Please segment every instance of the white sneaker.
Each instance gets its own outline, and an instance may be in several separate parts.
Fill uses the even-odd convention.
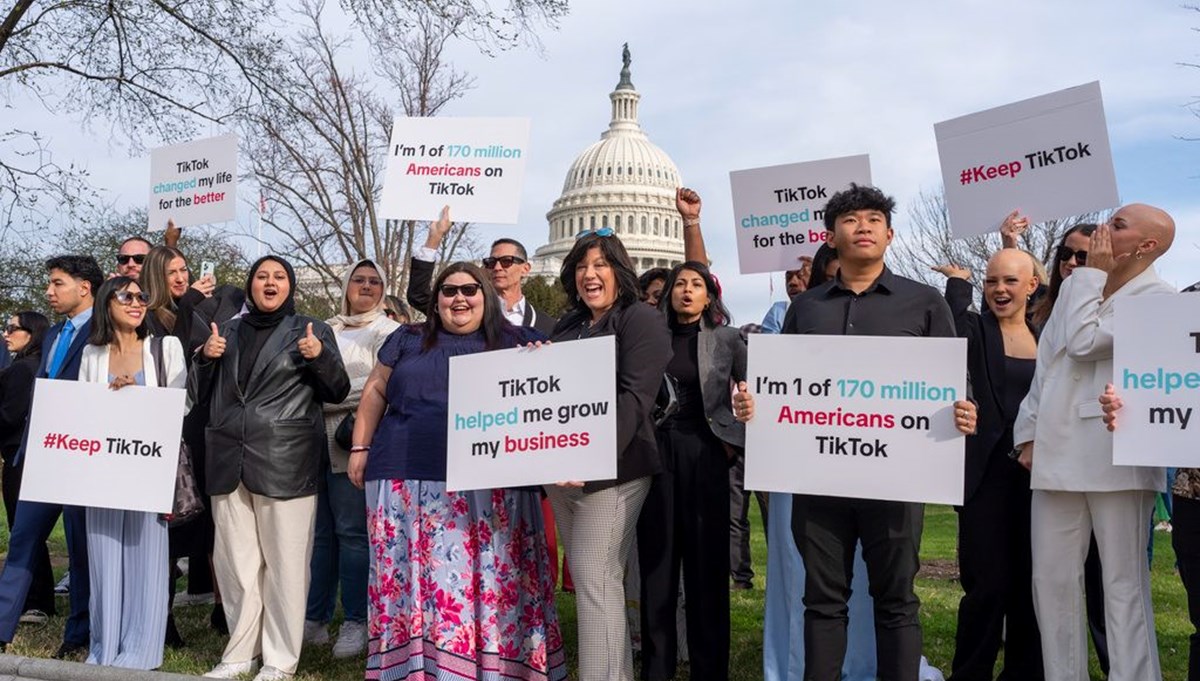
[[[310,620],[306,620],[304,625],[303,640],[304,644],[324,646],[329,644],[330,638],[327,624]]]
[[[251,673],[258,669],[258,664],[257,660],[251,660],[246,662],[232,663],[220,662],[214,668],[203,676],[207,678],[228,679],[235,679],[243,675]]]
[[[253,680],[256,681],[286,681],[292,678],[294,675],[271,666],[264,666]]]
[[[38,625],[45,624],[49,618],[45,612],[35,609],[31,609],[24,612],[19,618],[19,623],[24,624],[34,624]]]
[[[339,659],[354,657],[364,653],[367,645],[367,631],[365,623],[350,621],[345,621],[340,628],[337,640],[332,649],[332,657]]]
[[[210,605],[214,603],[214,593],[210,592],[202,594],[190,594],[185,591],[176,593],[174,600],[174,607],[186,607],[198,605]]]
[[[69,594],[70,582],[70,574],[68,571],[61,580],[54,586],[54,593],[57,595],[65,595]]]

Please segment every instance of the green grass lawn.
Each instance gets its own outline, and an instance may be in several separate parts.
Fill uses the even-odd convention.
[[[921,556],[925,567],[916,587],[922,602],[922,620],[925,638],[925,653],[932,664],[947,673],[953,653],[956,613],[961,591],[955,578],[956,516],[950,507],[932,506],[927,508]],[[1174,557],[1169,534],[1156,531],[1152,582],[1158,640],[1164,678],[1168,681],[1186,680],[1188,640],[1191,628],[1187,618],[1185,593],[1174,569]],[[759,681],[762,677],[762,630],[764,603],[766,548],[756,504],[751,504],[753,528],[752,547],[756,575],[754,591],[732,591],[731,678],[740,681]],[[162,670],[200,675],[219,660],[224,640],[207,627],[209,607],[176,608],[179,628],[190,646],[180,651],[167,650]],[[296,679],[302,680],[362,678],[364,660],[334,661],[328,648],[305,647]],[[40,626],[22,625],[9,651],[13,654],[48,657],[60,642],[63,623],[61,615]],[[576,633],[573,596],[561,593],[557,603],[573,670]],[[60,525],[50,540],[57,574],[65,568],[65,545]],[[8,537],[4,524],[0,522],[0,549],[6,550]],[[1091,678],[1103,678],[1093,659]],[[688,679],[686,664],[682,666],[678,679]],[[60,612],[66,613],[66,600],[60,598]]]

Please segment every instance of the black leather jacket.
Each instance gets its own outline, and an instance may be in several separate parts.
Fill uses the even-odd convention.
[[[209,495],[231,494],[241,482],[253,493],[283,500],[316,494],[326,439],[321,402],[338,403],[345,399],[351,387],[332,331],[324,322],[297,315],[286,318],[275,328],[254,364],[244,395],[237,384],[239,320],[227,321],[218,328],[228,344],[221,359],[209,361],[198,350],[188,380],[189,395],[193,403],[201,404],[209,397],[210,419],[204,434],[207,446],[207,491]],[[307,362],[300,354],[296,345],[310,322],[324,349],[316,359]]]

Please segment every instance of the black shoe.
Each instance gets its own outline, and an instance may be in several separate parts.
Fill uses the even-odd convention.
[[[174,616],[169,614],[165,634],[165,646],[174,649],[181,649],[186,647],[186,643],[182,638],[177,628]]]
[[[753,590],[754,586],[752,582],[745,582],[735,581],[732,585],[732,589],[736,591],[746,591]]]
[[[73,644],[65,642],[64,641],[52,656],[55,659],[62,660],[70,656],[72,656],[82,651],[86,651],[86,646],[82,644]]]
[[[210,618],[210,626],[215,630],[222,635],[229,636],[229,631],[222,603],[219,603],[214,605]]]

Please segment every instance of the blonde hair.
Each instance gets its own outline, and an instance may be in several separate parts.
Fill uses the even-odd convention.
[[[168,331],[172,331],[175,325],[177,308],[166,277],[166,271],[172,260],[178,257],[187,260],[182,252],[171,246],[155,246],[149,252],[139,278],[139,286],[151,297],[147,308]]]

